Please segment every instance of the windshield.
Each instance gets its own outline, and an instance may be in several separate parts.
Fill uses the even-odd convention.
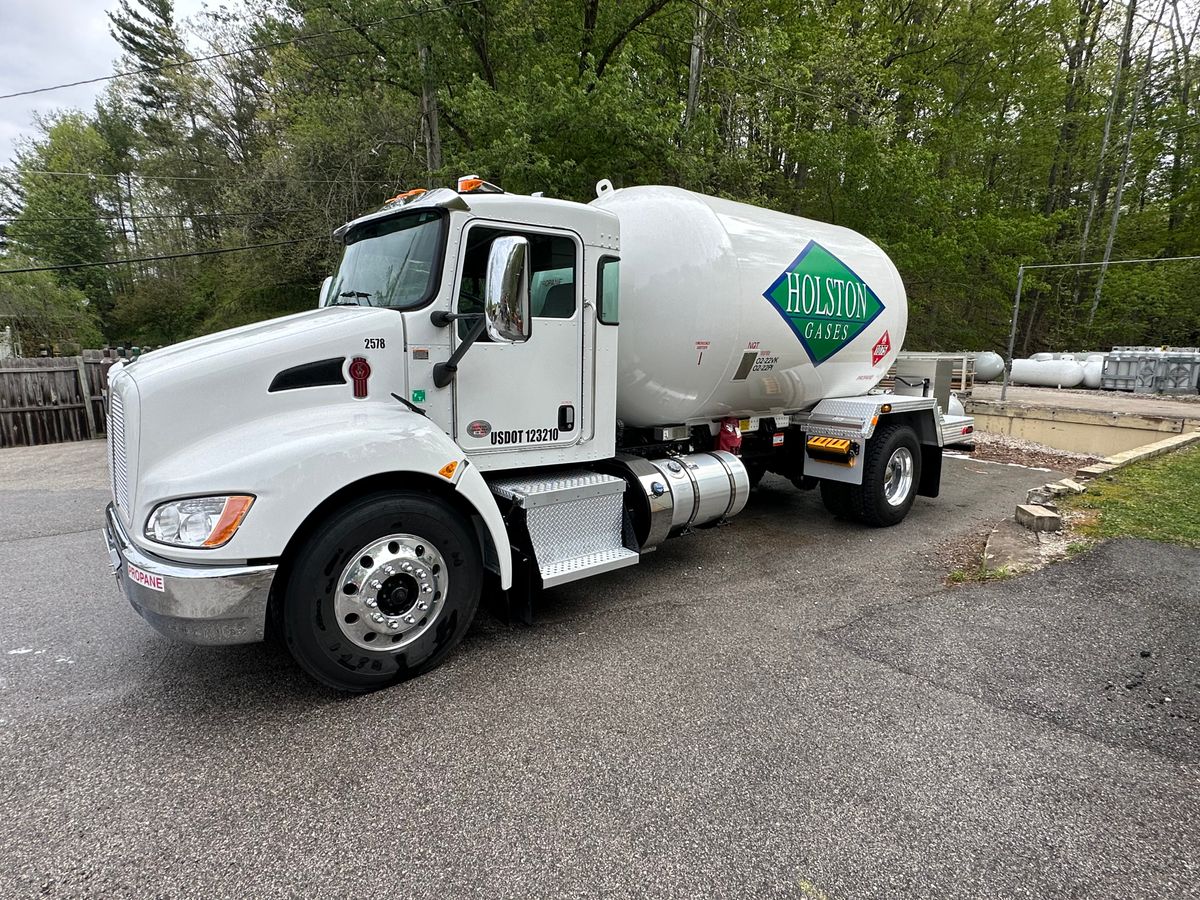
[[[345,236],[346,247],[329,292],[329,303],[408,309],[423,305],[434,293],[438,285],[444,240],[444,213],[438,210],[424,210],[357,226]]]

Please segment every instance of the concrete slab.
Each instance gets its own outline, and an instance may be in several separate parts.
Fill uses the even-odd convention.
[[[1034,441],[1065,450],[1099,456],[1107,456],[1123,452],[1172,435],[1200,431],[1200,398],[1164,398],[1107,391],[1064,391],[1048,388],[1010,387],[1006,401],[1000,401],[998,384],[978,385],[965,403],[966,412],[975,417],[978,429]]]
[[[1061,531],[1062,523],[1061,516],[1055,511],[1043,505],[1027,504],[1017,504],[1015,518],[1017,523],[1033,531]]]
[[[1200,395],[1188,395],[1177,397],[1168,397],[1117,391],[1085,390],[1061,390],[1050,388],[1010,385],[1007,392],[1007,403],[1108,413],[1194,420],[1200,425]],[[972,390],[971,401],[999,402],[1001,391],[1000,383],[977,383]]]
[[[1041,560],[1040,544],[1037,533],[1019,525],[1013,520],[1005,520],[990,533],[985,546],[983,561],[985,567],[989,569],[1005,569],[1014,573],[1026,571],[1037,567]]]

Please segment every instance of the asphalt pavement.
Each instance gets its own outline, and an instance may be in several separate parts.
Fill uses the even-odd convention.
[[[637,567],[547,592],[533,627],[505,624],[484,613],[448,664],[420,679],[372,696],[345,698],[313,685],[274,646],[204,649],[170,643],[147,628],[116,592],[99,529],[106,496],[103,445],[93,443],[0,452],[0,897],[796,897],[1200,897],[1200,700],[1199,553],[1141,542],[1116,541],[1066,563],[1008,581],[944,588],[946,545],[1011,514],[1017,496],[1048,479],[1045,472],[960,459],[947,459],[941,498],[919,500],[908,520],[892,530],[866,530],[829,519],[816,496],[769,477],[733,524],[669,543]]]

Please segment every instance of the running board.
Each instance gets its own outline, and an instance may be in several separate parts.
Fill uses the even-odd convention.
[[[544,587],[549,588],[595,575],[637,564],[640,555],[635,551],[623,547],[590,554],[546,565],[538,565]]]

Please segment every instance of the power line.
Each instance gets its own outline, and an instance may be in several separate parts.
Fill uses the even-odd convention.
[[[0,275],[7,274],[68,270],[83,268],[112,266],[130,263],[150,262],[229,253],[301,243],[305,239],[291,239],[266,243],[208,250],[106,261],[44,266],[27,267],[14,269],[0,269]]]
[[[86,172],[32,169],[18,169],[11,167],[0,167],[0,171],[8,171],[17,175],[26,174],[61,177],[110,178],[132,177],[141,179],[154,180],[259,184],[274,183],[309,184],[345,184],[347,179],[303,179],[287,177],[272,177],[252,179],[221,176],[176,175],[163,175],[132,172],[115,174],[111,173]],[[364,185],[387,186],[387,182],[360,182]]]
[[[1019,269],[1078,268],[1138,263],[1154,263],[1163,262],[1200,260],[1200,256],[1178,256],[1180,257],[1130,259],[1077,263],[1034,264],[1020,266]]]
[[[320,38],[377,26],[414,17],[480,3],[483,0],[462,0],[457,2],[381,19],[372,22],[251,46],[153,67],[147,67],[119,72],[109,75],[4,94],[0,95],[0,100],[32,95],[73,87],[103,82],[125,77],[159,73],[200,63],[304,42]]]
[[[42,216],[26,218],[20,214],[0,215],[0,224],[6,221],[13,222],[20,220],[22,224],[33,223],[77,221],[88,222],[96,220],[122,220],[186,219],[205,218],[228,218],[261,216],[273,216],[288,213],[322,213],[326,211],[316,208],[285,208],[281,209],[254,211],[239,211],[204,213],[142,213],[134,214],[98,213],[94,216]]]

